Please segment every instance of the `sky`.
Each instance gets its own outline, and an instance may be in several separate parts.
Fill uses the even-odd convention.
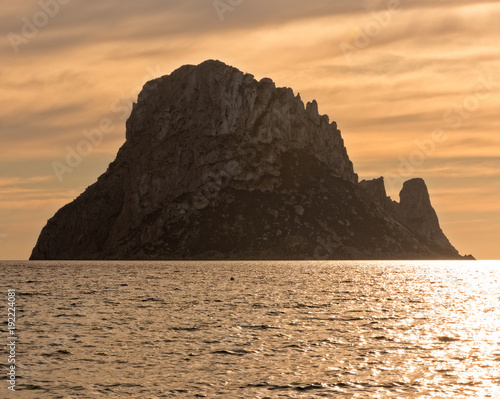
[[[218,59],[258,78],[269,77],[279,86],[292,87],[305,102],[317,99],[320,112],[338,123],[356,172],[362,180],[385,176],[388,194],[396,201],[403,182],[414,177],[424,177],[445,234],[462,255],[471,253],[479,259],[500,259],[500,251],[500,83],[500,5],[499,1],[463,0],[260,0],[106,0],[41,0],[37,1],[3,0],[0,12],[0,259],[27,259],[43,226],[59,208],[74,199],[104,172],[125,140],[125,122],[143,84],[187,64],[198,64],[208,59]],[[90,143],[96,128],[105,131],[104,140]]]

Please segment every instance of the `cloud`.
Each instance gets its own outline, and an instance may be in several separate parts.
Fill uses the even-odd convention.
[[[339,45],[344,42],[350,44],[371,25],[385,15],[389,2],[385,0],[319,0],[307,3],[300,0],[244,1],[220,19],[211,1],[186,0],[106,1],[69,2],[15,54],[7,38],[8,32],[21,33],[23,16],[29,19],[41,9],[37,1],[5,1],[0,16],[3,38],[1,46],[0,87],[0,189],[5,200],[0,207],[0,219],[8,217],[14,224],[9,208],[16,209],[15,217],[23,218],[20,206],[36,206],[40,213],[33,213],[35,231],[62,204],[94,181],[105,169],[124,140],[126,112],[115,112],[116,106],[130,107],[145,80],[168,73],[186,63],[195,64],[209,58],[220,59],[260,78],[271,77],[280,85],[293,87],[305,101],[318,100],[320,111],[338,122],[356,170],[364,178],[398,172],[400,157],[408,158],[418,147],[417,142],[427,140],[435,128],[444,129],[448,135],[412,174],[425,176],[441,211],[454,210],[445,216],[464,220],[465,213],[486,229],[488,218],[476,217],[480,203],[482,212],[495,210],[495,190],[490,194],[488,186],[500,186],[499,169],[500,147],[498,109],[500,103],[500,58],[498,54],[500,5],[497,1],[452,0],[401,0],[398,12],[393,14],[389,23],[370,37],[367,46],[355,50],[348,61]],[[51,162],[64,160],[67,146],[74,147],[83,138],[82,130],[95,128],[103,118],[111,118],[117,129],[62,183],[52,180]],[[475,95],[476,86],[483,77],[496,83],[474,110],[457,122],[455,107]],[[465,242],[465,231],[456,236]],[[33,243],[23,242],[26,251]],[[438,191],[455,187],[457,191]],[[55,194],[51,206],[49,193]],[[24,239],[13,234],[11,240]]]
[[[28,178],[12,177],[3,177],[5,178],[0,177],[0,188],[9,188],[21,186],[31,185],[38,184],[42,182],[46,182],[54,179],[54,176],[33,176]]]

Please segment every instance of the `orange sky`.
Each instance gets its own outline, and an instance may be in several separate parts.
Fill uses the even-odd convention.
[[[280,86],[291,86],[305,101],[318,100],[320,111],[338,122],[357,173],[364,179],[385,175],[389,194],[396,200],[403,181],[416,176],[425,178],[445,234],[462,254],[471,253],[482,259],[500,259],[500,137],[497,132],[500,126],[500,5],[497,1],[437,0],[319,0],[309,3],[296,0],[196,0],[96,1],[46,0],[36,1],[5,0],[0,13],[2,31],[0,77],[0,259],[27,259],[43,225],[60,207],[73,199],[102,174],[124,141],[125,121],[142,84],[186,64],[197,64],[207,59],[219,59],[257,77],[270,77]],[[78,149],[87,132],[103,123],[109,128],[102,142],[92,147],[77,165],[58,179],[53,169],[53,162],[65,163],[67,153]]]

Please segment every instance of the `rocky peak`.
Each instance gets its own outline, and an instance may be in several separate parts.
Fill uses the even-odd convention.
[[[415,178],[405,182],[400,193],[399,216],[402,221],[411,228],[429,239],[442,245],[451,245],[441,229],[437,215],[431,204],[428,189],[423,179],[419,178]]]
[[[382,205],[387,201],[387,197],[385,185],[383,176],[382,177],[370,180],[363,180],[359,182],[360,187],[364,189],[368,193],[370,197],[378,203]]]
[[[126,141],[105,173],[77,199],[59,210],[44,228],[32,253],[33,259],[354,259],[459,258],[457,253],[441,233],[425,187],[419,182],[410,182],[402,189],[401,204],[393,203],[386,195],[383,179],[359,184],[336,123],[318,112],[318,104],[314,100],[305,105],[291,88],[277,88],[270,78],[259,80],[219,61],[209,60],[197,66],[189,65],[145,84],[126,124]]]
[[[371,180],[364,180],[358,183],[368,196],[404,225],[429,240],[449,249],[450,251],[458,253],[441,230],[437,215],[431,204],[428,189],[423,179],[419,178],[415,178],[404,182],[400,195],[400,202],[393,201],[386,193],[383,176],[379,178]]]
[[[300,96],[295,96],[291,88],[277,88],[271,79],[265,77],[259,81],[255,80],[253,75],[243,73],[219,61],[210,60],[196,66],[183,66],[171,74],[147,83],[142,91],[127,123],[127,141],[132,142],[150,140],[161,146],[182,134],[185,146],[194,152],[200,148],[203,152],[207,147],[206,140],[218,141],[221,136],[231,137],[234,151],[242,143],[267,146],[275,158],[285,151],[298,149],[306,152],[326,164],[337,176],[353,182],[358,182],[336,123],[330,123],[327,115],[319,116],[316,100],[309,103],[306,110]],[[223,139],[227,145],[231,140]],[[260,172],[254,175],[259,178]]]

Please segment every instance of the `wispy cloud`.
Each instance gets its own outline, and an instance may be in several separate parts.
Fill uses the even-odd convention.
[[[0,188],[2,189],[23,186],[36,185],[40,183],[54,180],[54,176],[33,176],[28,178],[14,177],[0,177]]]
[[[297,0],[245,1],[221,22],[211,3],[192,0],[100,1],[70,2],[16,54],[6,38],[9,32],[20,33],[24,18],[30,19],[39,8],[37,1],[4,1],[0,15],[0,24],[4,39],[0,48],[0,132],[0,189],[4,202],[0,204],[0,220],[10,220],[14,227],[14,216],[38,230],[60,205],[82,190],[104,171],[124,140],[125,123],[122,114],[114,111],[116,104],[130,107],[151,67],[163,75],[186,63],[195,64],[209,58],[220,59],[258,77],[271,77],[280,85],[293,87],[306,100],[318,99],[320,110],[338,122],[356,169],[362,178],[398,172],[401,157],[407,159],[435,129],[445,129],[447,136],[411,174],[428,179],[432,197],[447,220],[477,220],[478,235],[492,235],[489,226],[500,220],[495,212],[490,218],[474,217],[479,213],[494,212],[496,191],[489,192],[487,187],[500,186],[499,168],[500,149],[498,109],[500,105],[500,56],[498,52],[500,28],[500,4],[496,1],[450,0],[403,0],[388,24],[371,36],[368,45],[355,51],[348,62],[340,47],[341,42],[350,43],[372,23],[384,15],[388,7],[387,0],[320,0],[309,3]],[[75,147],[82,138],[82,130],[97,127],[101,119],[110,117],[116,128],[70,177],[61,183],[49,177],[51,162],[63,160],[67,146]],[[456,127],[456,116],[444,114],[473,96],[479,80],[485,78],[496,83],[489,93]],[[10,233],[9,241],[21,243],[27,255],[33,243],[24,238],[25,232]],[[37,208],[30,223],[15,202]],[[453,238],[465,241],[466,231],[459,231]],[[56,198],[50,206],[50,192]]]

